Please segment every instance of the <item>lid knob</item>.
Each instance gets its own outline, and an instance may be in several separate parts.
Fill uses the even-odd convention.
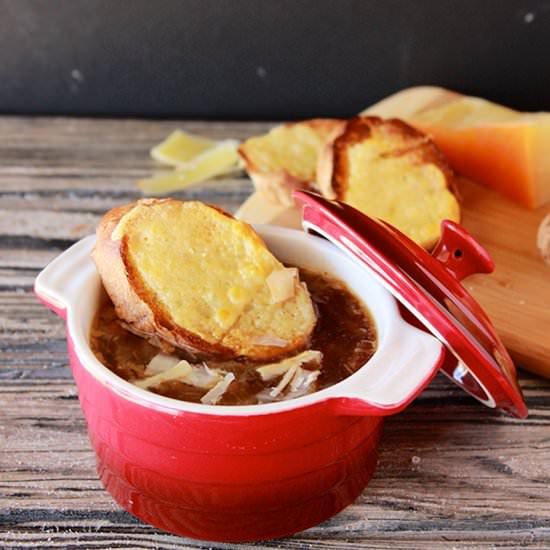
[[[441,227],[441,237],[439,241],[432,252],[432,256],[436,259],[459,281],[470,275],[477,273],[491,273],[494,269],[494,262],[487,252],[464,228],[450,220],[443,220]]]

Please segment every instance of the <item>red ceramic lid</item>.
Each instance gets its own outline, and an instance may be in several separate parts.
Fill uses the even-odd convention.
[[[443,222],[441,238],[431,255],[391,225],[367,216],[347,204],[328,200],[314,193],[303,191],[294,191],[294,198],[303,205],[303,229],[323,235],[366,267],[423,326],[444,343],[449,353],[442,369],[454,382],[487,406],[502,408],[514,416],[524,418],[528,412],[517,380],[515,367],[506,349],[497,335],[491,322],[479,305],[460,283],[461,279],[473,273],[490,273],[494,268],[493,262],[485,250],[460,226],[448,220]]]

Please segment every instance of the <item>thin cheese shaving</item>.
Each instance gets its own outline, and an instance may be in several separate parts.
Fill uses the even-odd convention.
[[[283,401],[300,397],[312,393],[316,390],[315,383],[321,372],[321,370],[309,371],[298,366],[290,383],[290,390],[284,395],[272,395],[273,389],[267,388],[256,394],[257,403],[271,403],[277,401]]]
[[[193,364],[191,372],[181,381],[199,388],[210,389],[212,388],[222,380],[224,372],[217,369],[211,369],[205,364],[196,366]]]
[[[262,335],[251,342],[255,345],[260,345],[278,347],[285,347],[288,343],[288,341],[273,335]]]
[[[161,173],[150,178],[138,181],[138,185],[144,194],[151,195],[166,194],[198,184],[217,176],[234,171],[239,160],[237,152],[239,142],[235,140],[224,140],[215,143],[213,147],[208,148],[184,163],[178,165],[174,171]]]
[[[140,380],[136,385],[147,384],[146,388],[161,383],[170,379],[176,379],[199,388],[210,389],[223,379],[225,372],[218,369],[210,369],[206,363],[199,365],[193,365],[186,362],[191,367],[188,369],[171,371],[172,368],[182,362],[178,357],[162,353],[159,353],[150,360],[143,373],[148,376],[144,380]],[[162,373],[166,373],[171,376],[158,382],[152,377]]]
[[[281,302],[293,297],[295,295],[297,284],[299,283],[298,270],[297,268],[283,268],[272,272],[265,280],[271,294],[271,301],[273,304]]]
[[[285,374],[277,386],[273,388],[270,392],[270,397],[276,397],[281,394],[281,393],[286,387],[294,376],[297,371],[300,367],[297,365],[293,365]]]
[[[219,382],[209,391],[200,399],[203,404],[215,405],[221,398],[226,391],[229,386],[235,379],[235,375],[232,373],[227,373],[223,379]]]
[[[273,363],[257,368],[257,372],[261,375],[262,380],[267,381],[273,379],[286,373],[291,368],[294,366],[298,366],[314,361],[318,363],[321,361],[322,355],[321,351],[311,350],[307,350],[293,357],[287,358],[277,363]]]
[[[153,387],[170,380],[179,380],[185,377],[191,373],[192,369],[191,365],[186,360],[181,360],[173,367],[165,371],[149,377],[139,380],[133,381],[133,384],[141,388],[146,389]]]
[[[191,134],[181,130],[175,130],[162,142],[151,149],[150,154],[156,160],[165,164],[176,167],[191,161],[205,151],[214,147],[215,142],[196,135]]]
[[[312,384],[316,381],[320,374],[320,370],[310,371],[303,369],[299,367],[296,372],[290,384],[290,392],[294,394],[299,393],[304,393],[308,391]]]
[[[180,359],[172,355],[165,354],[163,353],[159,353],[153,357],[146,367],[144,372],[146,376],[151,376],[168,370],[179,363]]]

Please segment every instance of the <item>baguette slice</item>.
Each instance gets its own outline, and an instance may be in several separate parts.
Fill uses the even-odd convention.
[[[297,282],[293,296],[275,304],[266,280],[271,273],[285,269],[248,224],[239,221],[220,209],[194,201],[183,202],[172,199],[144,199],[137,202],[111,210],[102,218],[97,231],[97,244],[92,254],[106,290],[113,302],[118,316],[133,333],[186,350],[198,358],[215,357],[230,358],[244,356],[257,360],[270,359],[298,351],[306,346],[316,322],[316,316],[310,296],[304,284]]]
[[[439,151],[427,136],[398,119],[384,120],[378,117],[356,117],[349,120],[341,134],[325,146],[319,158],[317,170],[317,180],[322,193],[328,198],[341,200],[376,218],[389,222],[419,244],[429,249],[436,243],[440,236],[440,226],[443,219],[459,221],[460,209],[456,194],[455,175]]]
[[[243,161],[247,172],[258,190],[274,203],[289,206],[293,204],[291,194],[292,190],[302,188],[310,189],[314,187],[317,159],[322,147],[342,131],[345,121],[334,119],[313,119],[294,123],[289,123],[275,127],[266,134],[250,138],[240,145],[238,152]]]

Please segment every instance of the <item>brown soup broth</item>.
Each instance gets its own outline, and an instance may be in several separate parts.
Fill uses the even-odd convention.
[[[300,279],[306,283],[318,313],[318,320],[308,349],[321,351],[323,356],[321,363],[301,365],[305,369],[321,371],[314,386],[314,392],[335,384],[348,377],[365,364],[375,351],[377,338],[374,323],[367,309],[342,282],[326,274],[300,269]],[[145,366],[162,350],[122,327],[110,300],[105,300],[94,317],[90,337],[90,346],[99,361],[116,374],[129,381],[144,378]],[[208,361],[209,368],[219,368],[226,372],[233,372],[236,377],[217,404],[224,405],[248,405],[259,403],[258,394],[265,394],[280,381],[282,377],[264,382],[256,370],[262,364],[248,360]],[[206,390],[178,381],[172,380],[151,388],[153,392],[172,398],[199,403]],[[176,349],[170,353],[182,359],[192,360],[183,350]],[[284,393],[275,401],[289,397]]]

